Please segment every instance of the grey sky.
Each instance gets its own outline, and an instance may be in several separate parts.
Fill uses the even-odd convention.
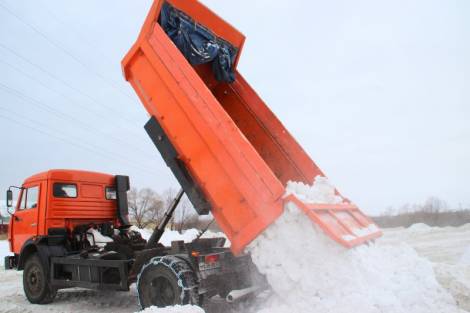
[[[393,1],[244,1],[204,0],[206,4],[244,33],[248,39],[238,68],[317,163],[340,190],[369,213],[376,213],[391,205],[422,201],[428,196],[437,196],[454,205],[470,203],[470,60],[470,1],[397,0]],[[12,184],[19,184],[28,175],[51,168],[76,168],[131,175],[132,184],[141,187],[147,186],[160,190],[177,184],[142,128],[148,116],[121,74],[120,61],[135,39],[152,1],[116,1],[0,0],[0,145],[0,191]]]

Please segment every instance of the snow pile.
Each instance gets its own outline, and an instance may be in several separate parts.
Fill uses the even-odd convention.
[[[151,229],[143,228],[138,228],[138,227],[133,225],[133,226],[130,227],[130,230],[135,231],[140,233],[143,239],[148,240],[150,237],[152,233],[152,231]]]
[[[188,243],[194,240],[199,235],[199,230],[195,229],[190,229],[186,230],[181,233],[177,231],[166,229],[161,238],[159,242],[166,246],[170,246],[172,241],[177,241],[181,240]],[[220,237],[226,238],[226,234],[219,232],[214,232],[207,230],[202,236],[201,238],[222,238]],[[132,225],[131,230],[140,232],[140,233],[145,240],[149,239],[153,231],[149,229],[140,229]],[[230,241],[229,243],[228,238],[225,246],[230,246]]]
[[[159,242],[166,246],[170,246],[172,241],[177,241],[181,240],[188,243],[194,240],[199,235],[199,230],[195,229],[190,229],[186,230],[181,233],[177,231],[166,229]],[[221,232],[214,232],[207,230],[202,236],[201,238],[226,238],[226,242],[225,246],[228,247],[230,246],[230,242],[227,238],[225,234]],[[140,233],[145,240],[149,239],[153,231],[149,229],[140,229],[132,225],[131,230],[140,232]]]
[[[461,308],[465,310],[470,311],[470,266],[462,264],[451,264],[441,263],[434,265],[436,276],[440,283],[447,289],[457,302]]]
[[[436,275],[440,283],[453,295],[454,299],[458,302],[460,307],[470,312],[470,246],[465,248],[465,249],[461,257],[455,262],[446,262],[435,264],[435,269]],[[467,237],[468,235],[462,234]]]
[[[199,230],[195,229],[189,229],[184,231],[180,234],[178,231],[170,230],[166,230],[159,242],[166,246],[170,246],[172,241],[182,240],[186,243],[192,242],[199,234]],[[222,237],[226,238],[225,234],[216,232],[206,231],[201,238],[211,238]],[[226,246],[231,244],[227,241]]]
[[[180,306],[179,305],[175,306],[162,308],[159,308],[154,306],[147,308],[144,310],[140,311],[140,313],[204,313],[204,310],[198,306],[188,305]]]
[[[378,244],[365,245],[349,250],[342,247],[326,236],[293,204],[289,203],[285,209],[285,213],[249,246],[253,261],[266,276],[275,294],[259,313],[321,312],[344,313],[356,312],[367,313],[385,312],[390,313],[440,312],[444,313],[459,312],[454,300],[436,281],[431,262],[419,257],[414,249],[404,244],[389,246]],[[301,195],[310,202],[323,203],[338,203],[342,200],[334,194],[334,189],[325,178],[317,178],[313,186],[305,188],[303,184],[289,183],[288,189],[297,195]]]
[[[286,188],[286,196],[290,194],[294,194],[297,198],[305,202],[312,203],[318,203],[337,204],[343,202],[343,198],[335,194],[335,188],[331,185],[326,177],[316,176],[314,185],[307,185],[301,182],[296,182],[288,181]]]
[[[113,242],[114,240],[108,236],[104,236],[101,232],[96,229],[92,228],[90,228],[87,232],[87,240],[94,245],[98,246],[99,247],[103,247],[107,244],[105,243]]]
[[[416,223],[412,225],[406,230],[413,232],[421,232],[428,231],[432,228],[428,225],[423,223]]]
[[[181,240],[185,242],[190,242],[196,238],[198,234],[198,230],[194,229],[190,229],[180,233],[178,231],[166,229],[161,238],[159,242],[166,246],[170,246],[172,241],[179,241]],[[132,226],[131,229],[140,233],[145,240],[148,240],[151,236],[154,230],[148,229],[142,229]]]

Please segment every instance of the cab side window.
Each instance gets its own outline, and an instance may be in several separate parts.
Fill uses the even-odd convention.
[[[77,187],[75,184],[59,183],[54,183],[53,186],[53,195],[54,197],[63,198],[76,198],[77,196]]]
[[[27,209],[37,208],[38,204],[39,194],[39,188],[37,187],[27,188],[26,208]]]
[[[21,202],[20,206],[20,210],[32,209],[37,208],[38,204],[39,196],[39,188],[40,187],[37,186],[33,187],[27,188],[23,190]]]

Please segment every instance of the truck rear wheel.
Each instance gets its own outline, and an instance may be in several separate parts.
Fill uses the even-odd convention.
[[[29,301],[34,304],[44,304],[51,303],[56,296],[57,290],[51,288],[48,279],[48,272],[41,261],[38,255],[35,253],[26,260],[23,272],[23,288],[26,296]]]
[[[195,274],[186,262],[174,256],[153,257],[142,269],[138,277],[137,283],[138,297],[142,309],[152,306],[163,307],[175,305],[198,304],[198,292]]]

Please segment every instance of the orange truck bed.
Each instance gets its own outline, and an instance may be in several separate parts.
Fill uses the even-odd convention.
[[[232,252],[238,253],[281,215],[287,201],[295,202],[307,215],[334,240],[348,248],[377,237],[381,234],[374,224],[352,204],[329,206],[303,203],[293,195],[285,198],[285,186],[289,180],[312,184],[317,175],[325,176],[236,69],[245,39],[241,33],[196,0],[157,0],[153,4],[136,42],[122,62],[124,76],[132,85],[149,114],[159,126],[165,139],[169,142],[179,165],[204,199],[217,222],[232,243]],[[216,81],[209,64],[191,65],[158,22],[162,6],[167,3],[191,18],[195,25],[201,25],[235,48],[236,56],[231,65],[235,74],[233,82]],[[366,232],[360,232],[361,228],[371,230]]]

